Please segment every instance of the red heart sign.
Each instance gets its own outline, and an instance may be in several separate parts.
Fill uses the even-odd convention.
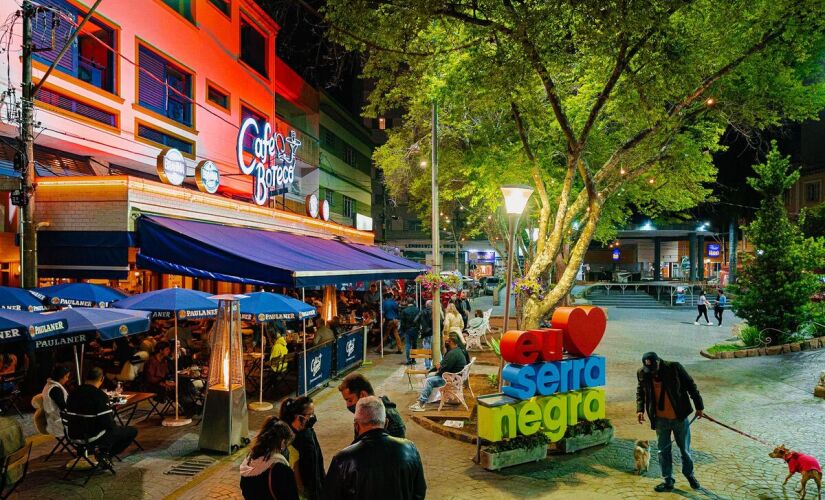
[[[564,333],[564,348],[572,355],[586,357],[591,355],[598,346],[604,334],[606,327],[606,317],[604,312],[601,308],[593,306],[579,306],[575,307],[560,307],[555,310],[551,320],[553,328],[562,329]]]

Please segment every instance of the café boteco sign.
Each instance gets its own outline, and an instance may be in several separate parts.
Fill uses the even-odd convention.
[[[302,143],[298,138],[295,130],[290,130],[288,134],[284,135],[274,130],[271,124],[266,123],[262,126],[253,118],[247,118],[240,127],[236,148],[238,165],[242,174],[251,176],[253,180],[252,197],[256,204],[265,205],[272,193],[287,189],[294,183],[297,152]],[[174,148],[165,148],[159,155],[157,161],[157,172],[162,182],[179,186],[187,179],[187,162],[182,153]],[[198,189],[211,194],[216,193],[220,186],[220,173],[215,163],[209,160],[203,160],[196,164],[194,175]],[[244,143],[247,136],[253,137],[251,151],[245,151]]]
[[[592,421],[605,417],[605,357],[592,355],[603,336],[606,325],[606,316],[601,308],[588,306],[558,308],[552,318],[552,328],[526,331],[508,331],[501,337],[500,352],[507,363],[502,372],[502,379],[510,384],[502,388],[503,394],[478,398],[478,434],[480,438],[493,442],[544,431],[552,443],[563,438],[568,427],[582,420]]]

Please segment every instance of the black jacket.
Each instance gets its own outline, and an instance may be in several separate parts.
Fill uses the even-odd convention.
[[[333,458],[328,471],[324,487],[324,498],[329,500],[348,499],[375,500],[379,499],[410,500],[424,499],[426,494],[426,484],[421,459],[415,446],[411,441],[392,437],[383,429],[373,429],[363,434],[351,445],[341,451]]]
[[[418,335],[419,331],[419,316],[421,313],[418,307],[413,304],[410,304],[401,311],[400,316],[400,329],[402,334],[407,335]]]
[[[322,498],[321,493],[324,476],[322,451],[313,429],[309,428],[302,431],[295,432],[295,437],[291,445],[298,453],[298,458],[297,467],[304,490],[304,496],[310,500],[317,500]]]
[[[695,405],[697,410],[704,410],[703,401],[695,382],[680,363],[660,360],[659,373],[664,388],[678,419],[686,419],[693,411],[690,399]],[[655,428],[656,405],[651,374],[645,373],[641,367],[636,374],[638,381],[636,399],[637,412],[645,411],[649,418],[652,428]]]
[[[70,394],[66,402],[66,411],[76,414],[85,416],[89,418],[77,417],[70,417],[69,433],[71,438],[89,439],[115,427],[114,414],[108,397],[101,389],[88,384],[83,384]]]
[[[433,312],[431,308],[425,307],[421,312],[419,319],[420,336],[424,338],[428,337],[432,337],[433,333],[433,318],[432,316]]]

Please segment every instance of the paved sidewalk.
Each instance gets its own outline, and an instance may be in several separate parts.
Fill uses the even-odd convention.
[[[688,311],[610,309],[607,332],[598,352],[608,357],[607,412],[616,427],[616,439],[608,446],[567,457],[556,457],[496,473],[484,471],[470,461],[476,448],[427,431],[411,421],[407,407],[417,395],[409,389],[399,355],[391,354],[361,371],[373,381],[379,394],[385,394],[398,404],[408,423],[408,434],[422,453],[428,486],[428,499],[571,498],[581,499],[646,498],[794,498],[798,475],[784,489],[780,486],[787,469],[782,461],[768,458],[768,448],[704,420],[694,423],[693,445],[697,476],[706,489],[694,493],[680,475],[677,479],[678,491],[661,496],[651,490],[659,481],[655,449],[649,473],[641,477],[633,474],[632,441],[656,437],[650,427],[635,424],[635,374],[642,352],[655,349],[664,359],[681,361],[696,380],[705,400],[708,415],[774,443],[824,458],[825,440],[823,421],[825,401],[813,398],[811,391],[825,360],[825,350],[770,357],[710,361],[699,356],[698,350],[730,336],[729,328],[694,326]],[[161,473],[182,454],[196,453],[196,428],[175,431],[155,426],[141,430],[145,447],[152,451],[127,458],[124,464],[116,464],[117,477],[97,476],[86,489],[57,481],[54,471],[38,470],[16,498],[240,498],[238,468],[245,452],[229,457],[219,457],[219,462],[191,480]],[[327,465],[335,452],[351,442],[352,419],[334,385],[315,395],[318,419],[316,427]],[[264,415],[254,415],[250,426],[255,429]],[[479,371],[492,371],[494,367],[479,367]],[[677,456],[674,470],[680,468]]]

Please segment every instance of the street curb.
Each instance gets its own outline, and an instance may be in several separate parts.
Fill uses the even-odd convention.
[[[711,354],[704,350],[700,350],[700,355],[706,358],[715,360],[720,359],[735,359],[749,357],[771,356],[794,352],[817,350],[825,347],[825,336],[821,336],[799,342],[788,343],[780,345],[770,346],[755,348],[745,348],[733,351],[723,351]]]
[[[477,437],[468,433],[464,432],[460,430],[446,427],[426,417],[413,414],[411,419],[425,429],[446,437],[470,444],[476,444]]]

